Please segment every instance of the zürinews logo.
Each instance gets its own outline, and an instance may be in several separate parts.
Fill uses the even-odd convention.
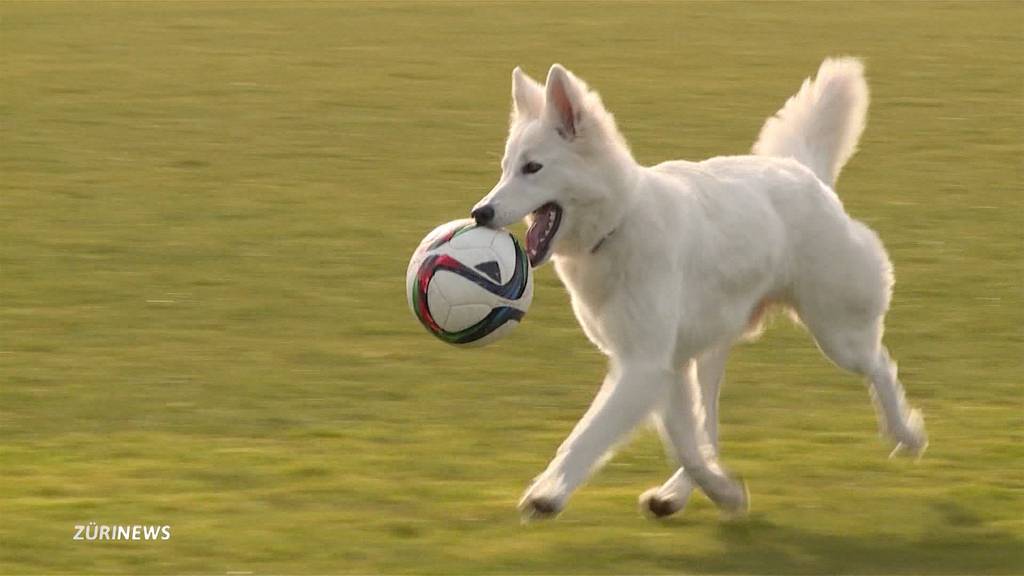
[[[95,521],[82,525],[75,525],[73,540],[92,541],[142,541],[169,540],[171,536],[171,528],[167,525],[98,525]]]

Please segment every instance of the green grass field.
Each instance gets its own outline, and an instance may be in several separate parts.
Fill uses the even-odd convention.
[[[0,9],[0,573],[510,573],[1024,574],[1024,205],[1021,183],[1024,136],[1024,3],[637,4],[4,3]],[[932,445],[922,462],[889,461],[864,385],[825,362],[804,333],[780,319],[758,343],[742,346],[731,359],[723,399],[723,459],[750,482],[754,509],[746,522],[722,523],[710,502],[697,496],[684,516],[656,524],[638,516],[635,497],[672,473],[654,434],[641,433],[580,493],[556,523],[521,526],[514,504],[586,407],[603,374],[604,363],[577,326],[551,267],[539,270],[532,313],[510,338],[484,350],[455,350],[427,336],[406,308],[403,280],[408,257],[422,235],[438,223],[462,216],[496,182],[508,115],[510,70],[517,64],[539,78],[558,60],[599,88],[642,162],[747,152],[764,120],[831,54],[861,54],[867,61],[874,100],[861,151],[846,169],[837,187],[851,213],[877,229],[891,252],[899,279],[886,335],[909,393],[927,416]],[[75,524],[170,524],[173,538],[157,542],[73,542]]]

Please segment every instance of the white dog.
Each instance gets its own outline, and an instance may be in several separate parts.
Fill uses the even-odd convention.
[[[895,366],[881,341],[893,281],[890,261],[876,233],[848,216],[832,187],[841,168],[854,152],[865,123],[869,95],[859,60],[829,59],[763,128],[750,156],[717,157],[698,163],[675,161],[644,168],[637,163],[597,93],[560,65],[552,66],[543,87],[516,68],[512,75],[513,110],[500,181],[472,210],[479,224],[503,227],[525,218],[530,224],[525,243],[533,267],[550,259],[570,294],[574,312],[589,339],[609,357],[610,368],[595,401],[521,500],[523,519],[556,516],[616,443],[651,415],[681,467],[667,482],[641,495],[641,509],[661,517],[682,510],[695,484],[726,513],[743,514],[750,504],[745,486],[722,469],[717,456],[717,401],[727,355],[734,343],[757,331],[766,307],[785,307],[810,330],[822,351],[838,366],[869,378],[882,430],[896,445],[894,452],[920,456],[927,444],[922,416],[906,404]]]

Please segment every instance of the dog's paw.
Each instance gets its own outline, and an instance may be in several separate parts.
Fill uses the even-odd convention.
[[[563,509],[567,499],[563,483],[558,479],[553,479],[542,476],[535,481],[526,491],[518,504],[518,508],[523,523],[528,523],[534,521],[550,519],[557,517]]]
[[[904,425],[892,437],[896,445],[889,458],[898,457],[908,457],[916,460],[921,458],[928,445],[928,438],[925,428],[923,417],[919,410],[913,409],[907,415]]]
[[[654,487],[641,494],[639,498],[639,509],[641,514],[649,518],[656,519],[664,518],[672,515],[682,510],[685,506],[685,501],[682,501],[676,497],[668,496],[661,494],[661,487]]]
[[[525,497],[520,502],[518,506],[521,519],[523,523],[552,519],[559,515],[562,509],[562,505],[558,500],[548,497]]]
[[[750,503],[749,491],[745,482],[742,477],[733,478],[721,472],[715,473],[705,469],[690,472],[691,476],[705,493],[727,518],[745,517],[749,511]]]
[[[712,498],[726,519],[734,519],[743,518],[748,515],[750,507],[750,499],[749,490],[745,481],[742,477],[737,477],[731,483],[731,485],[724,495],[718,499]]]

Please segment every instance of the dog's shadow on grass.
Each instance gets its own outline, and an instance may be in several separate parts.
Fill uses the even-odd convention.
[[[926,533],[913,537],[894,537],[881,526],[877,535],[847,536],[774,524],[765,517],[754,515],[743,521],[726,522],[719,526],[719,538],[726,548],[720,553],[697,557],[686,557],[685,569],[705,573],[809,574],[1024,574],[1024,541],[1011,533],[986,527],[980,519],[956,503],[946,501],[933,504],[933,508],[941,514],[942,520]],[[664,568],[680,569],[680,558],[664,558]]]

